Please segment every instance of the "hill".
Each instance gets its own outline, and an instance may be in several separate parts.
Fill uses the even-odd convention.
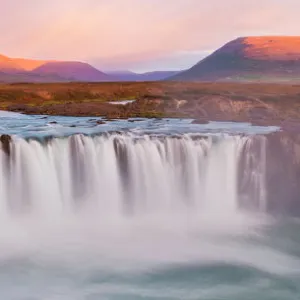
[[[0,82],[54,82],[77,81],[113,81],[117,80],[116,78],[98,70],[89,64],[81,62],[64,61],[44,60],[37,60],[18,58],[11,58],[0,54]]]
[[[31,71],[36,68],[46,63],[48,61],[18,58],[12,58],[2,55],[0,55],[0,70],[12,73],[23,71],[27,71],[25,72]]]
[[[187,81],[191,80],[210,81],[253,81],[276,82],[293,81],[300,82],[300,37],[276,36],[270,37],[245,37],[239,38],[228,43],[201,61],[191,68],[168,79],[171,80],[182,80]]]
[[[112,76],[104,73],[98,70],[90,65],[86,63],[80,62],[48,62],[31,71],[34,73],[40,75],[55,75],[71,81],[87,81],[91,82],[106,81],[114,81],[117,79]]]
[[[143,73],[140,74],[129,71],[113,71],[103,72],[97,69],[88,63],[75,61],[38,60],[18,58],[11,58],[0,54],[0,82],[5,82],[9,83],[14,82],[64,82],[68,81],[89,82],[116,81],[156,81],[163,80],[178,73],[174,71],[159,71]]]

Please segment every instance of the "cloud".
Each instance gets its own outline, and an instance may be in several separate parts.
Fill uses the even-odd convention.
[[[188,65],[191,56],[198,60],[193,53],[207,51],[217,48],[227,41],[239,36],[271,34],[276,35],[283,34],[296,35],[300,24],[298,13],[300,9],[300,0],[254,0],[250,1],[242,0],[213,0],[207,1],[189,0],[63,0],[42,1],[38,0],[10,0],[5,3],[0,16],[1,47],[0,52],[12,56],[19,56],[45,58],[96,61],[100,64],[109,65],[140,66],[144,60],[147,67],[151,61],[156,66],[160,61],[164,69],[163,60],[167,58],[177,64],[173,53],[181,53],[180,60],[186,57]]]

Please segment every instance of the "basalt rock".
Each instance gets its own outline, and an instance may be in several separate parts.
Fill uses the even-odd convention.
[[[11,136],[9,135],[3,134],[2,136],[1,134],[0,141],[2,145],[2,150],[9,156],[11,151],[10,146],[11,140]]]
[[[238,185],[241,198],[241,204],[249,209],[249,204],[257,206],[258,199],[265,198],[264,210],[274,214],[289,215],[300,216],[300,133],[292,132],[285,130],[262,136],[252,137],[244,152],[241,156],[239,167],[239,181]],[[250,199],[243,199],[243,195],[250,195]]]
[[[272,134],[267,137],[266,158],[266,183],[268,194],[269,211],[278,211],[298,215],[300,214],[300,134],[293,132],[283,131]]]

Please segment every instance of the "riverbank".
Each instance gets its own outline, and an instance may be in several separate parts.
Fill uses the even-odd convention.
[[[248,122],[261,125],[274,125],[287,126],[293,129],[297,124],[300,118],[300,85],[270,84],[255,84],[176,82],[133,82],[129,83],[71,83],[49,84],[0,84],[0,109],[29,114],[40,114],[70,116],[102,116],[110,119],[115,118],[146,117],[156,118],[169,117],[194,118],[195,122],[204,123],[208,121],[225,121]],[[113,105],[109,101],[136,100],[125,105]]]

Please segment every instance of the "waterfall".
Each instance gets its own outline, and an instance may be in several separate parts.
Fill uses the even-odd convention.
[[[186,134],[178,136],[141,135],[112,133],[94,136],[75,135],[63,138],[53,138],[43,142],[32,139],[27,140],[14,136],[10,142],[10,151],[0,151],[0,215],[8,217],[15,215],[35,215],[53,217],[67,213],[72,214],[89,210],[101,218],[125,216],[136,216],[151,215],[164,216],[186,212],[191,213],[206,213],[229,214],[237,212],[244,205],[242,199],[255,203],[255,208],[261,210],[266,209],[266,197],[264,183],[264,137],[223,136],[198,136]],[[241,173],[241,163],[244,169]],[[253,148],[256,143],[259,147]]]

